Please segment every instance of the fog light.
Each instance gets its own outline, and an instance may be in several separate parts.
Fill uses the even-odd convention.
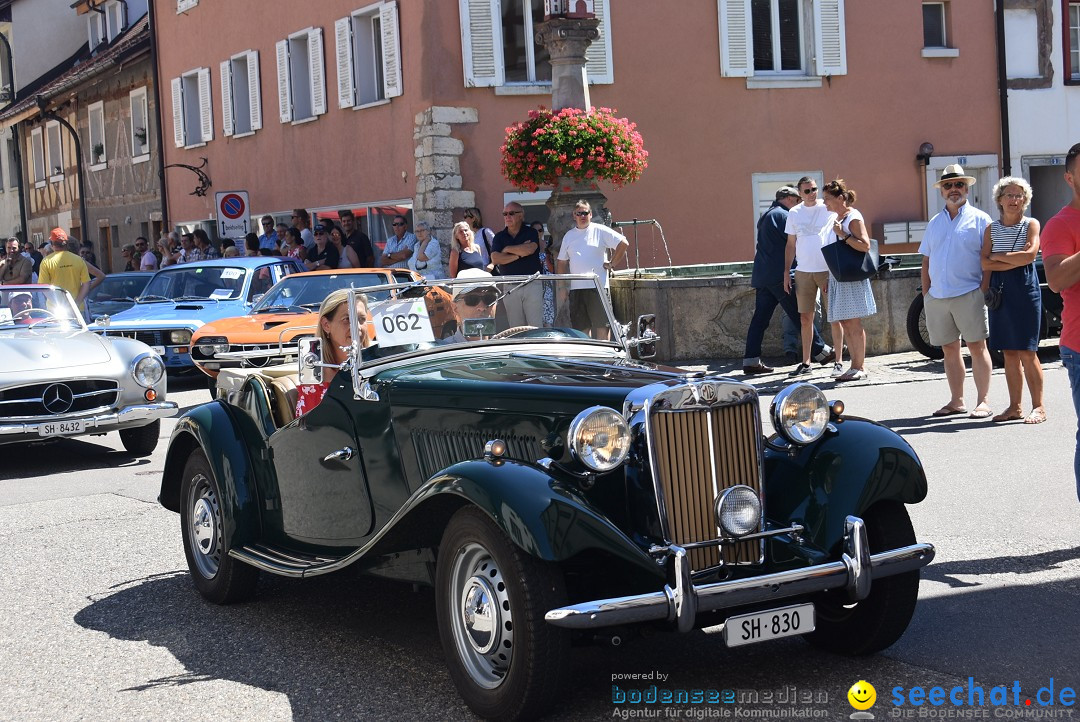
[[[144,398],[148,401],[152,402],[152,401],[156,400],[157,396],[156,391],[152,388],[146,390],[144,394]]]
[[[489,459],[502,458],[506,453],[507,448],[505,442],[500,439],[489,440],[485,445],[484,452],[485,457]]]
[[[757,494],[752,488],[744,485],[736,485],[722,492],[717,498],[715,504],[715,511],[718,525],[728,536],[739,537],[752,533],[758,529],[761,516],[761,504]]]

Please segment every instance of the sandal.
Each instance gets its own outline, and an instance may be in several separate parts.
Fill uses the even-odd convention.
[[[1020,420],[1024,418],[1023,413],[1020,411],[1005,410],[1007,411],[992,417],[991,421],[997,423],[1015,420]]]
[[[992,416],[992,411],[988,405],[984,403],[977,406],[969,415],[969,418],[980,419],[988,418]]]
[[[931,413],[933,417],[944,417],[964,414],[968,412],[964,407],[957,408],[947,405]]]
[[[1028,416],[1024,420],[1024,424],[1039,424],[1046,421],[1046,415],[1044,410],[1040,407],[1032,410]]]
[[[849,368],[846,372],[837,377],[837,381],[843,382],[857,380],[862,380],[868,377],[863,369],[859,369]]]

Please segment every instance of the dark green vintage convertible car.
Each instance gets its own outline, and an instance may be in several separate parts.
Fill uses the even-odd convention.
[[[652,316],[639,318],[633,335],[613,320],[610,304],[592,276],[540,276],[400,284],[388,301],[347,303],[354,339],[319,405],[293,419],[294,385],[315,385],[326,370],[318,339],[302,341],[300,369],[249,369],[221,382],[220,398],[183,415],[171,439],[160,495],[162,505],[180,514],[184,546],[194,585],[207,599],[223,604],[250,597],[260,571],[296,578],[350,568],[435,586],[439,629],[451,677],[474,712],[490,719],[534,716],[558,699],[571,643],[602,639],[617,642],[649,627],[682,631],[723,624],[722,637],[730,647],[803,633],[814,644],[844,654],[867,654],[890,646],[907,628],[916,603],[920,568],[932,561],[933,546],[917,542],[905,506],[923,500],[928,486],[919,458],[903,438],[874,422],[849,416],[811,384],[794,384],[776,395],[769,411],[773,431],[766,435],[756,388],[728,378],[643,363],[655,345]],[[562,310],[550,328],[508,327],[505,308],[524,296],[538,299],[543,286]],[[578,330],[567,312],[592,298],[607,312],[609,329]]]

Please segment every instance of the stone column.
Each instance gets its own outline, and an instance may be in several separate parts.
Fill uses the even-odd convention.
[[[464,143],[451,135],[455,125],[476,123],[478,119],[477,109],[469,107],[432,106],[416,115],[414,131],[415,151],[415,180],[414,221],[427,221],[431,227],[432,235],[441,241],[443,252],[443,265],[449,267],[449,246],[455,210],[475,206],[475,192],[463,188],[460,164],[460,158],[464,150]]]
[[[592,109],[586,71],[586,50],[591,43],[599,38],[599,18],[576,19],[556,17],[538,24],[535,36],[536,43],[548,49],[552,68],[552,110],[557,111],[567,108]],[[606,207],[606,198],[598,189],[594,182],[582,182],[560,177],[547,203],[550,212],[548,226],[556,249],[560,246],[563,235],[574,225],[572,214],[574,204],[582,198],[591,204],[596,222],[611,216]]]

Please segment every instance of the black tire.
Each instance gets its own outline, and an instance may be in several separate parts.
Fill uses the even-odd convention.
[[[850,603],[843,590],[826,592],[813,597],[816,619],[815,631],[805,636],[808,642],[823,649],[844,655],[866,655],[888,648],[901,637],[911,620],[918,597],[919,570],[873,580],[869,597],[856,603]],[[875,553],[916,543],[915,535],[905,506],[897,502],[880,502],[867,511],[864,517],[870,551]]]
[[[159,442],[161,423],[159,419],[149,424],[138,427],[123,429],[119,431],[121,441],[126,451],[133,456],[140,457],[151,455]]]
[[[189,457],[184,468],[181,489],[181,519],[184,550],[193,584],[204,598],[218,604],[227,604],[246,600],[254,594],[258,577],[258,569],[233,559],[228,554],[228,542],[224,534],[224,522],[221,504],[222,494],[202,448],[196,448]]]
[[[909,306],[906,322],[906,328],[909,341],[916,350],[931,359],[942,359],[944,354],[940,346],[936,346],[930,343],[929,336],[926,329],[923,294],[919,292]]]
[[[439,633],[450,674],[463,700],[476,714],[484,718],[514,720],[539,716],[558,699],[564,679],[570,638],[568,632],[546,623],[544,613],[567,603],[563,575],[557,566],[530,556],[515,545],[482,511],[469,506],[457,512],[448,524],[439,549],[436,583],[436,596]]]
[[[206,376],[208,389],[212,400],[216,400],[218,398],[217,391],[217,376]]]

